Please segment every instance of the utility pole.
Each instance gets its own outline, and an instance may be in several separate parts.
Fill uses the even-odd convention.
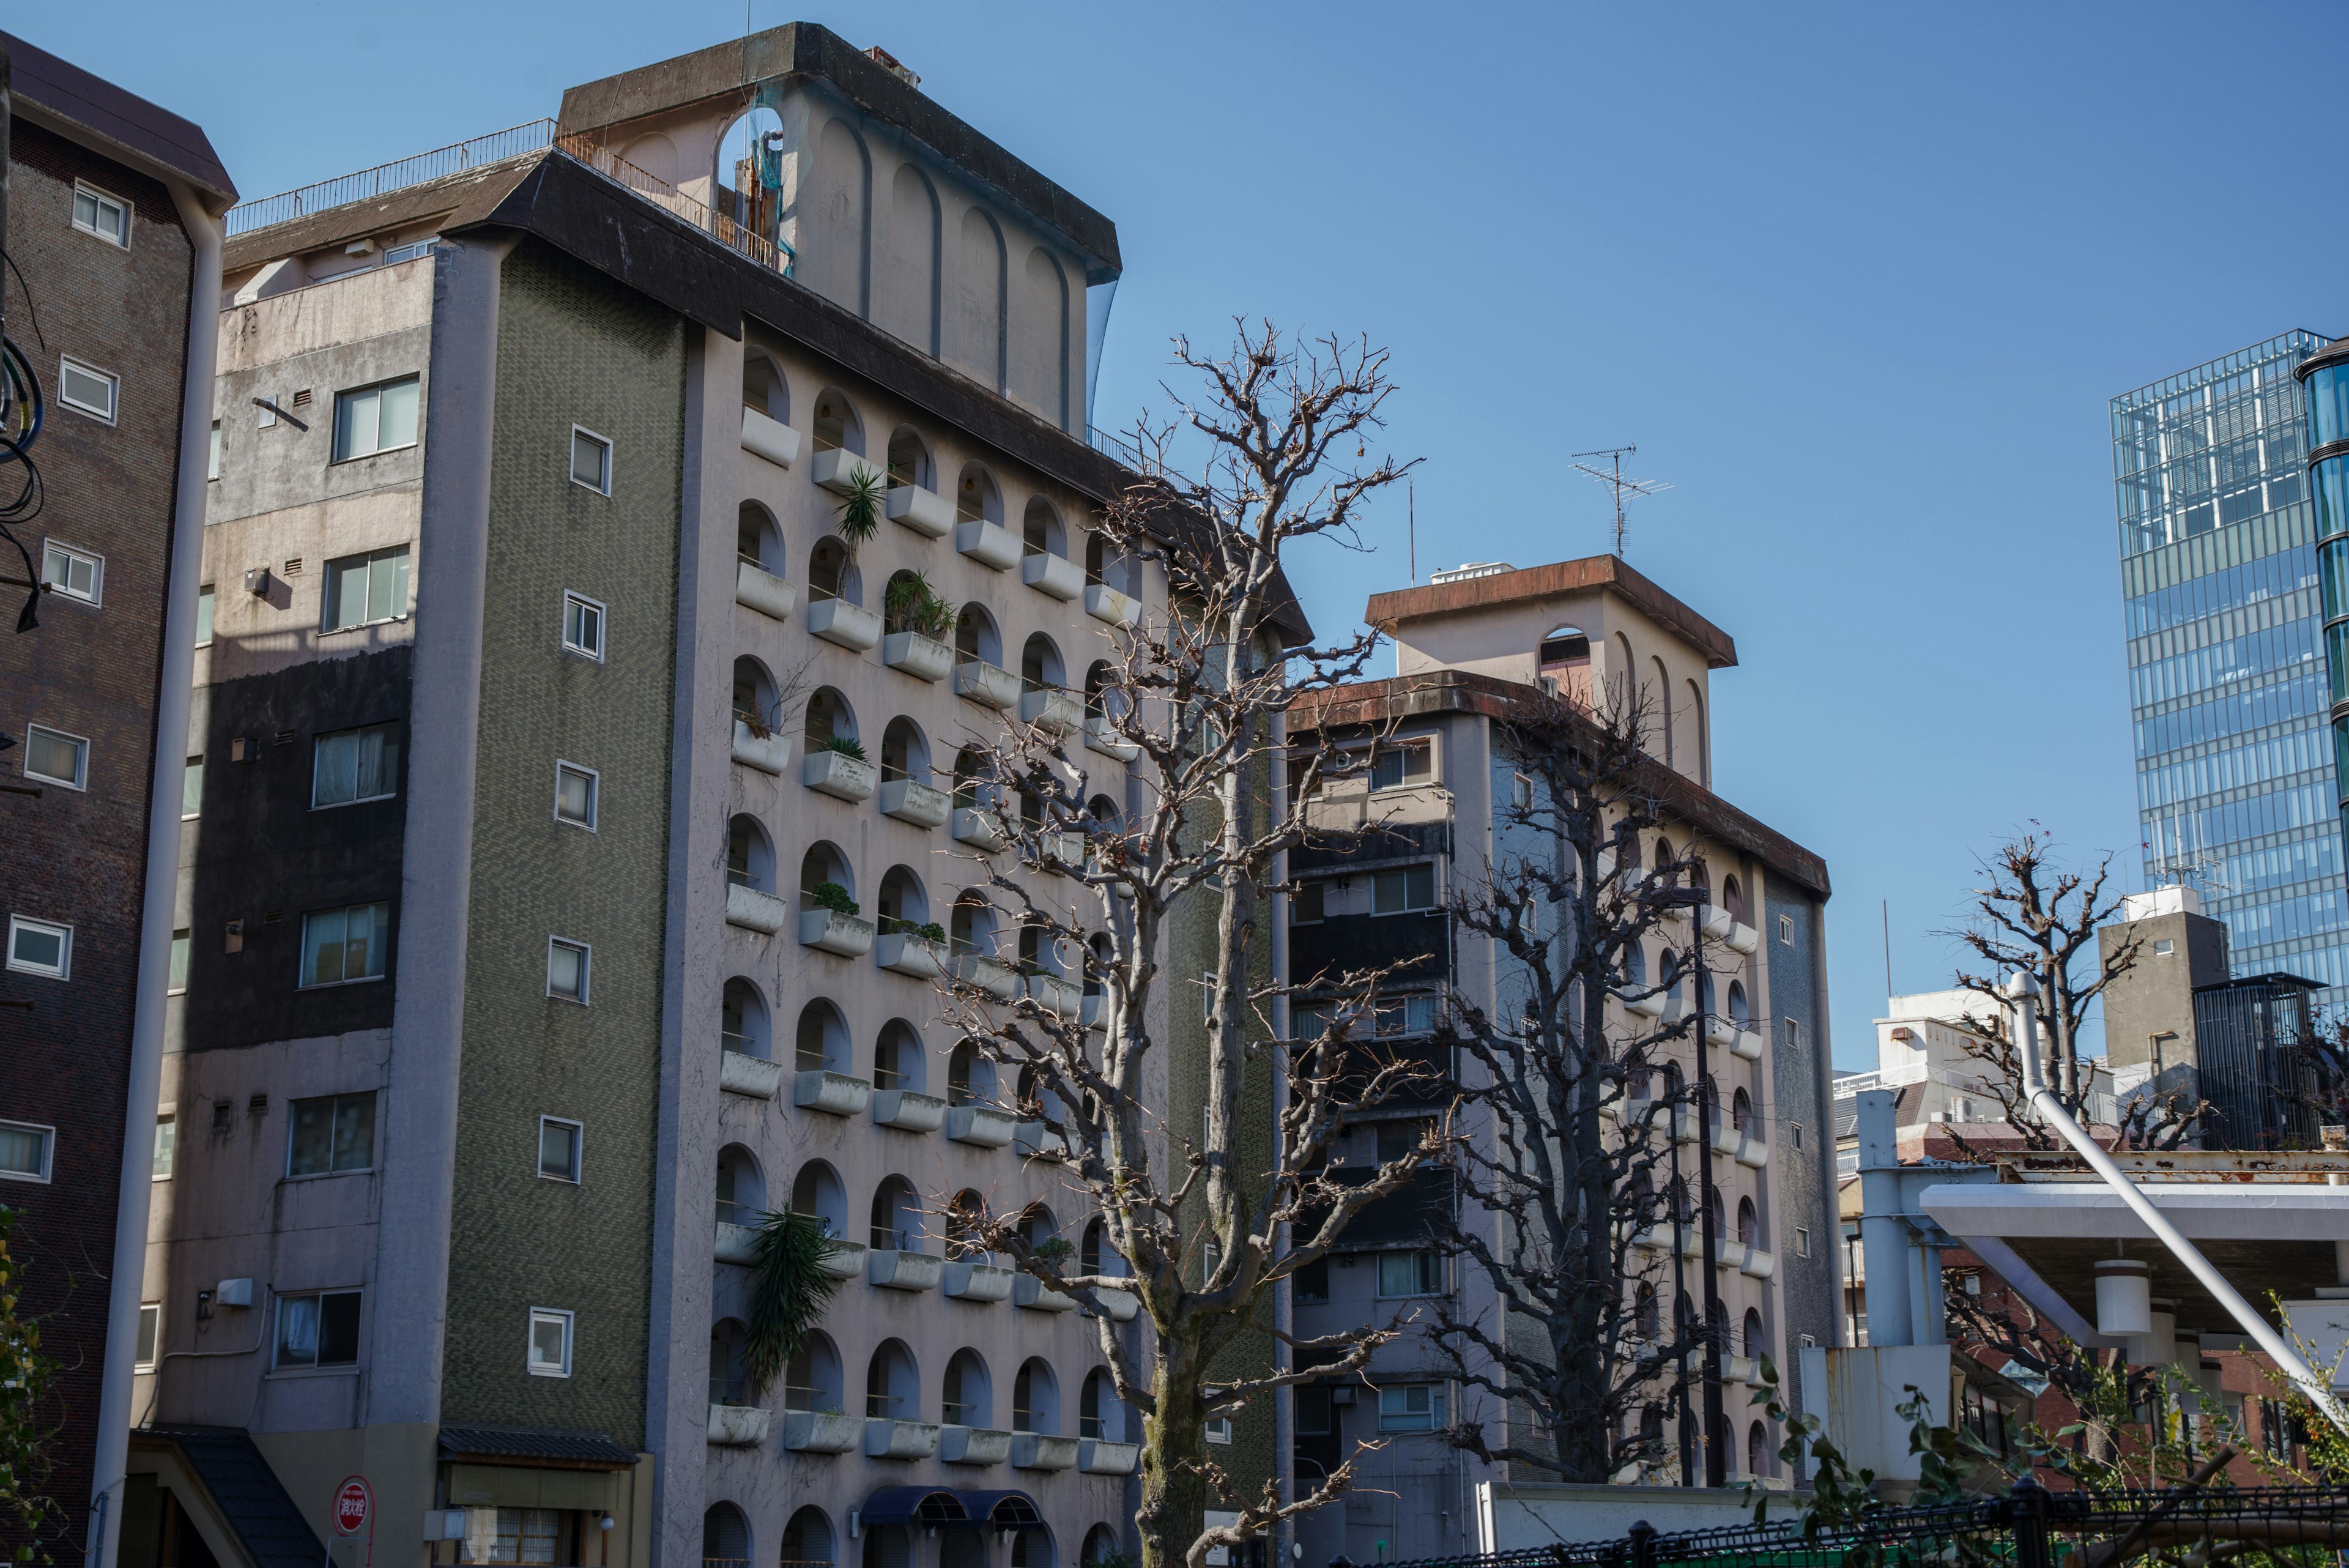
[[[1634,498],[1651,495],[1672,487],[1667,483],[1626,479],[1621,472],[1620,459],[1625,454],[1636,454],[1636,444],[1573,453],[1574,457],[1603,457],[1610,460],[1610,468],[1603,470],[1580,462],[1572,464],[1576,469],[1612,490],[1615,518],[1613,554],[1619,558],[1624,556],[1626,529],[1624,502],[1627,495]]]

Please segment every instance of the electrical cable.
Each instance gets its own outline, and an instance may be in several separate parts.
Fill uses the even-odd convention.
[[[15,628],[20,634],[38,628],[37,604],[47,587],[26,543],[14,529],[39,515],[46,497],[41,476],[29,453],[46,422],[46,398],[37,372],[12,337],[0,332],[0,469],[21,463],[24,479],[13,496],[0,500],[0,538],[15,547],[25,565],[27,594]],[[46,348],[29,285],[11,254],[0,248],[0,258],[16,275],[38,341]]]

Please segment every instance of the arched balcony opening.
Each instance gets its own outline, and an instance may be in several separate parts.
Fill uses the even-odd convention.
[[[756,502],[745,501],[738,508],[738,557],[744,563],[780,577],[787,575],[785,548],[778,524],[766,507]]]
[[[768,1211],[763,1174],[754,1153],[741,1144],[729,1144],[720,1150],[716,1163],[715,1189],[717,1220],[722,1223],[755,1226],[764,1221]]]
[[[968,1347],[958,1350],[947,1365],[943,1389],[941,1417],[946,1424],[984,1429],[990,1428],[993,1417],[991,1379],[985,1360],[976,1350]]]
[[[973,463],[963,468],[958,483],[957,495],[957,521],[962,522],[984,522],[1000,524],[1003,520],[1003,506],[1000,493],[992,476],[983,465]]]
[[[720,1501],[705,1511],[702,1546],[703,1568],[750,1568],[752,1547],[748,1521],[741,1511],[732,1503]]]
[[[1544,691],[1587,711],[1591,709],[1591,654],[1588,636],[1579,628],[1569,625],[1555,628],[1540,639],[1537,653],[1537,679]]]
[[[917,1196],[910,1183],[901,1177],[892,1176],[884,1179],[876,1189],[871,1206],[869,1245],[878,1251],[922,1251],[926,1236],[924,1215]]]
[[[771,1034],[770,1016],[763,998],[753,982],[738,975],[726,981],[721,1001],[721,1043],[724,1050],[739,1052],[763,1060],[771,1060]]]
[[[927,490],[936,489],[934,467],[929,449],[919,434],[911,426],[900,426],[892,434],[887,451],[887,469],[889,484],[893,487],[909,486]]]
[[[827,1238],[845,1239],[848,1232],[848,1212],[845,1189],[835,1171],[823,1160],[812,1160],[802,1165],[793,1182],[791,1207],[792,1212],[819,1220]]]
[[[727,878],[730,883],[769,893],[774,892],[774,860],[771,844],[764,829],[754,817],[742,813],[730,819]]]
[[[919,1385],[918,1366],[910,1350],[900,1341],[891,1337],[875,1347],[868,1363],[865,1387],[867,1418],[920,1420],[922,1405]]]
[[[874,1085],[879,1091],[899,1090],[921,1093],[926,1089],[926,1057],[918,1033],[903,1019],[893,1019],[883,1027],[875,1046]]]
[[[837,1007],[826,998],[809,1001],[799,1016],[795,1036],[795,1071],[828,1071],[844,1074],[852,1072],[852,1046],[847,1025]]]
[[[1013,1431],[1056,1436],[1060,1430],[1060,1410],[1056,1379],[1049,1364],[1040,1358],[1031,1358],[1022,1364],[1016,1377],[1013,1397]]]
[[[861,456],[864,452],[864,436],[860,416],[852,402],[838,389],[827,388],[818,394],[815,403],[812,431],[814,450],[819,452],[830,450],[845,450]]]

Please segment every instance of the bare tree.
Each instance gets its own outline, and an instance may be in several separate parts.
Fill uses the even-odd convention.
[[[1017,1078],[1022,1112],[1059,1127],[1043,1154],[1093,1214],[1128,1273],[1082,1271],[1067,1250],[1030,1236],[1019,1212],[988,1215],[977,1238],[1043,1283],[1092,1307],[1120,1397],[1142,1417],[1141,1503],[1136,1516],[1144,1568],[1202,1563],[1211,1547],[1243,1543],[1343,1493],[1353,1477],[1348,1464],[1302,1498],[1245,1491],[1206,1451],[1206,1425],[1289,1385],[1363,1364],[1391,1330],[1290,1342],[1308,1370],[1219,1374],[1218,1353],[1268,1328],[1274,1292],[1297,1270],[1323,1259],[1351,1220],[1444,1147],[1438,1131],[1408,1155],[1348,1170],[1337,1151],[1350,1116],[1383,1100],[1407,1075],[1327,1029],[1309,1039],[1281,1039],[1282,991],[1262,961],[1284,853],[1304,839],[1319,781],[1360,763],[1329,745],[1291,755],[1280,721],[1295,698],[1361,678],[1378,639],[1367,631],[1326,647],[1283,647],[1289,553],[1302,542],[1351,543],[1363,505],[1410,466],[1366,453],[1391,389],[1383,351],[1331,338],[1301,344],[1242,322],[1231,352],[1208,358],[1178,339],[1174,359],[1202,380],[1205,394],[1137,433],[1139,479],[1096,524],[1110,557],[1158,564],[1169,585],[1170,609],[1120,630],[1084,721],[1100,743],[1133,753],[1128,802],[1099,810],[1071,714],[1045,712],[981,744],[1007,838],[1024,877],[991,862],[982,878],[1019,934],[1026,976],[977,950],[957,952],[947,987],[950,1021]],[[1202,1127],[1164,1125],[1167,1043],[1153,1032],[1170,1006],[1204,1007],[1206,1106]],[[1213,965],[1201,982],[1172,981],[1160,967],[1178,910],[1214,912]],[[1149,1344],[1133,1348],[1115,1330],[1105,1292],[1137,1295]],[[1098,996],[1096,1026],[1085,1027],[1064,976],[1080,972]],[[1206,446],[1200,479],[1185,479],[1168,459],[1178,440]],[[1210,1495],[1237,1521],[1202,1531],[1196,1513]],[[1269,1123],[1270,1161],[1251,1169],[1243,1152]],[[1385,972],[1363,970],[1350,983],[1374,996]],[[1269,1104],[1242,1103],[1268,1082]]]

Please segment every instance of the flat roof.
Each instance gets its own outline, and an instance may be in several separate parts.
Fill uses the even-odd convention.
[[[1485,610],[1506,605],[1610,589],[1703,653],[1711,669],[1732,667],[1738,661],[1731,637],[1619,557],[1607,555],[1479,576],[1451,582],[1375,594],[1369,599],[1364,618],[1371,626],[1389,631],[1407,621]]]
[[[0,47],[7,57],[10,93],[19,108],[27,104],[43,112],[26,116],[79,140],[112,158],[160,177],[177,176],[194,188],[215,216],[236,202],[236,189],[200,126],[7,33],[0,31]]]

